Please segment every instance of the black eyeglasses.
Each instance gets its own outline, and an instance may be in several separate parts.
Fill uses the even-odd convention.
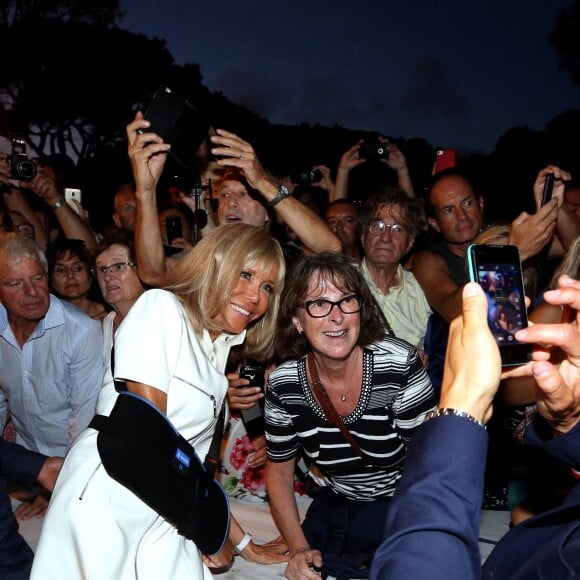
[[[309,315],[314,318],[321,318],[329,315],[334,307],[334,306],[338,306],[341,311],[345,314],[351,314],[359,312],[361,309],[361,297],[357,294],[353,294],[345,297],[338,301],[332,301],[325,299],[318,299],[307,301],[301,304],[300,307],[305,309]]]
[[[100,266],[95,268],[91,270],[91,273],[96,276],[104,276],[108,273],[113,273],[117,274],[124,273],[127,267],[134,267],[136,263],[132,262],[119,262],[108,266]]]

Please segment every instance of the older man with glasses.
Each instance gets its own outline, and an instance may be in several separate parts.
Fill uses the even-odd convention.
[[[421,223],[424,219],[421,206],[414,198],[410,198],[402,189],[392,187],[368,198],[363,207],[360,218],[361,226],[361,239],[365,256],[360,266],[361,272],[373,295],[379,304],[395,335],[422,350],[428,322],[431,310],[423,291],[412,273],[402,267],[402,261],[411,249],[421,228]]]

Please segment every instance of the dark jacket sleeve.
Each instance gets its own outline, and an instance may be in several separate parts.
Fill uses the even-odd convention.
[[[36,481],[38,475],[43,465],[47,458],[45,455],[29,450],[15,443],[7,442],[4,438],[0,436],[0,476],[14,481],[26,487],[31,487]]]
[[[525,443],[532,445],[541,446],[544,450],[555,458],[569,466],[575,468],[580,468],[580,425],[576,425],[573,429],[564,435],[554,438],[554,431],[539,414],[525,432]]]
[[[577,578],[580,571],[580,487],[577,483],[561,505],[530,518],[511,529],[500,541],[487,559],[482,571],[482,578],[493,580],[506,580],[514,578]],[[554,432],[539,415],[526,430],[525,439],[528,444],[540,446],[555,458],[573,467],[580,466],[580,424],[565,435],[554,438]]]
[[[390,506],[385,531],[385,538],[374,558],[370,578],[376,580],[397,578],[439,580],[467,580],[480,577],[481,560],[478,541],[485,465],[488,440],[486,431],[471,421],[453,416],[443,416],[431,420],[419,427],[412,437],[407,454],[404,471]]]

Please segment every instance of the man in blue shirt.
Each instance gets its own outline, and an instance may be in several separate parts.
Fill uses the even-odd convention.
[[[34,241],[13,233],[2,233],[0,237],[0,362],[0,430],[3,429],[9,410],[17,433],[16,441],[28,449],[52,456],[64,456],[71,442],[89,423],[95,412],[96,400],[104,375],[103,341],[100,323],[91,319],[79,309],[51,295],[48,284],[46,259]]]

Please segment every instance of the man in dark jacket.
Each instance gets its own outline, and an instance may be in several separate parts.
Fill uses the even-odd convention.
[[[37,482],[50,491],[52,491],[63,460],[58,457],[49,458],[39,453],[30,451],[15,443],[8,442],[0,436],[0,577],[4,580],[25,580],[29,577],[33,556],[33,552],[18,531],[18,523],[12,511],[11,502],[7,492],[6,479],[14,481],[26,488],[30,488]]]

